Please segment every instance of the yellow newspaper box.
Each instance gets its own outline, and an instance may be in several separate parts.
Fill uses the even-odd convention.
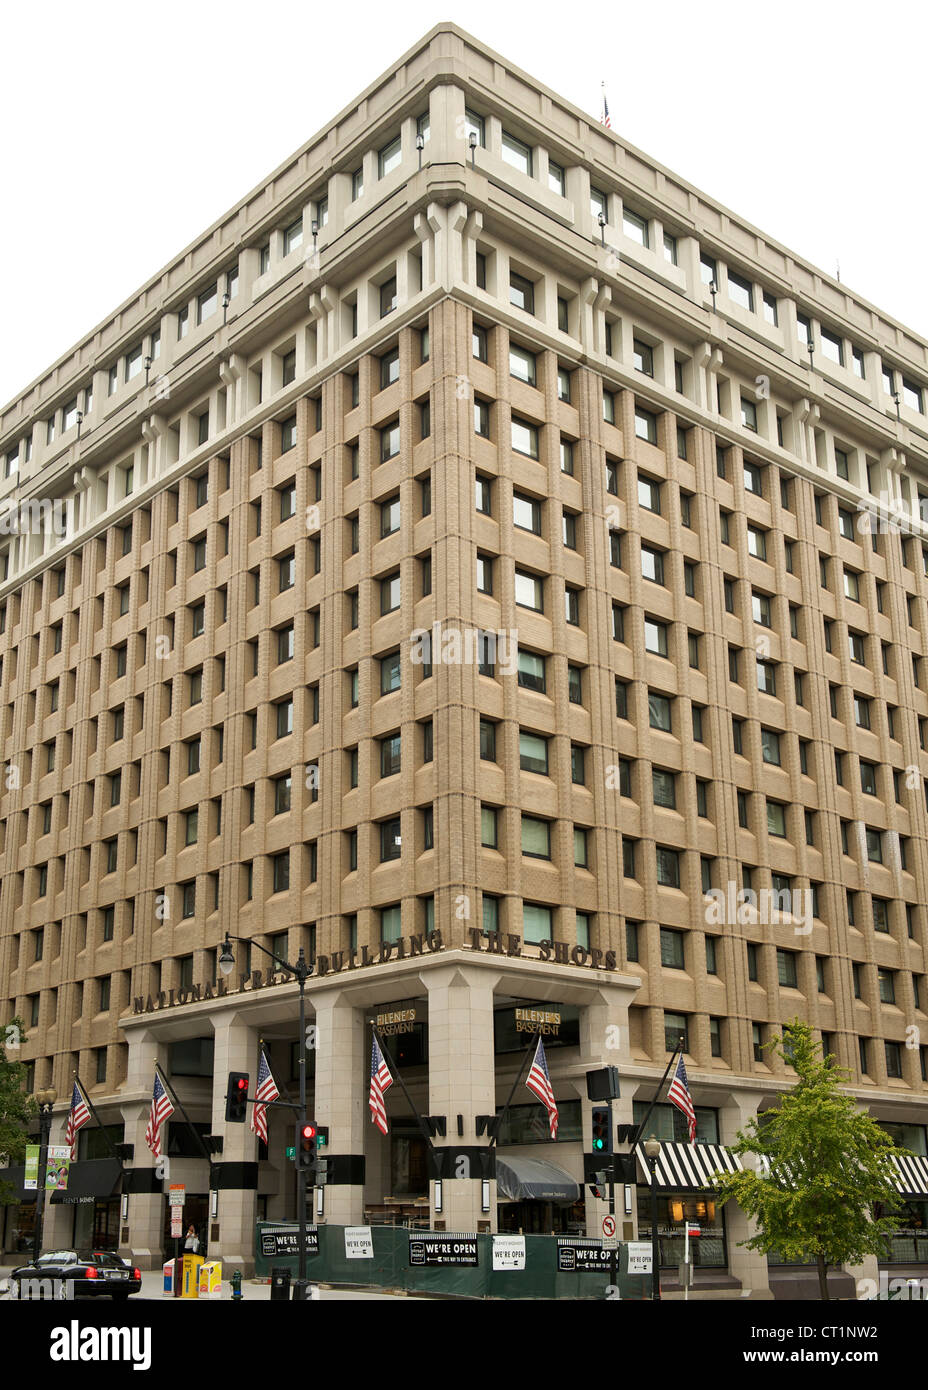
[[[221,1294],[222,1266],[220,1261],[209,1261],[203,1263],[200,1268],[198,1281],[199,1297],[220,1298]]]
[[[204,1262],[204,1257],[197,1254],[185,1253],[183,1257],[183,1264],[180,1297],[185,1298],[196,1298],[198,1294],[199,1269]]]

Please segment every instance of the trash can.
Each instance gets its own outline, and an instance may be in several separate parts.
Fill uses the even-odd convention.
[[[271,1272],[271,1301],[290,1301],[291,1272],[289,1268],[280,1266],[274,1266]]]
[[[183,1298],[198,1298],[199,1271],[200,1267],[204,1262],[204,1256],[190,1253],[182,1257],[183,1262],[181,1296]]]

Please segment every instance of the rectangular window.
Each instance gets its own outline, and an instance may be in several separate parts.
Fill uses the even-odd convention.
[[[623,208],[622,221],[622,230],[624,235],[646,249],[649,248],[649,225],[647,220],[628,208]]]
[[[531,178],[533,173],[532,149],[521,141],[503,131],[501,138],[501,153],[502,159],[518,171]]]
[[[510,275],[509,300],[510,304],[534,316],[535,311],[534,302],[534,283],[512,271]]]
[[[382,148],[378,154],[378,162],[379,178],[383,178],[400,165],[402,158],[402,146],[401,137],[398,136]]]
[[[728,275],[728,294],[731,301],[750,312],[754,312],[754,291],[751,282],[729,270]]]

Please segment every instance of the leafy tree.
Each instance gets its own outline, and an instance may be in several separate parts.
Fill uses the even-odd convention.
[[[25,1037],[25,1028],[21,1018],[15,1018],[8,1024],[0,1026],[0,1162],[17,1163],[24,1159],[29,1121],[37,1111],[35,1099],[25,1091],[26,1065],[20,1061],[10,1060],[7,1049],[16,1053],[11,1044],[21,1042]],[[0,1177],[0,1206],[20,1200],[14,1187]]]
[[[852,1097],[838,1090],[851,1075],[837,1066],[832,1056],[822,1058],[809,1025],[794,1018],[770,1044],[795,1070],[798,1080],[791,1091],[780,1097],[778,1106],[750,1120],[731,1150],[736,1154],[757,1154],[768,1161],[758,1165],[764,1172],[743,1171],[718,1177],[719,1206],[732,1198],[760,1225],[757,1234],[741,1244],[765,1254],[774,1249],[790,1260],[816,1259],[822,1300],[828,1300],[827,1267],[858,1263],[868,1254],[884,1254],[885,1240],[899,1225],[899,1217],[874,1215],[876,1203],[891,1211],[898,1203],[892,1156],[905,1154],[870,1116],[859,1111]]]

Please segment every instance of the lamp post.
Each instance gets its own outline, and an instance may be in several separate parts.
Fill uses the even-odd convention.
[[[468,141],[471,157],[472,170],[475,167],[475,153],[477,145],[477,131],[471,130],[469,134]]]
[[[424,148],[425,139],[423,134],[419,132],[416,137],[416,147],[418,154],[418,169],[421,170],[422,166],[422,156]]]
[[[33,1237],[33,1263],[37,1260],[41,1251],[45,1196],[45,1174],[53,1106],[58,1093],[52,1088],[35,1092],[35,1098],[39,1107],[40,1135],[40,1149],[36,1196],[36,1208]]]
[[[604,248],[605,246],[605,237],[606,217],[604,211],[600,210],[598,214],[598,222],[601,232],[601,243]]]
[[[248,941],[273,959],[278,966],[296,979],[299,987],[299,1116],[301,1128],[307,1124],[306,1093],[306,1062],[305,983],[312,970],[306,961],[303,946],[299,948],[296,966],[288,963],[254,939],[234,937],[227,932],[218,959],[220,973],[228,977],[234,967],[234,957],[231,941]],[[293,1289],[293,1301],[307,1301],[307,1240],[305,1207],[306,1195],[306,1170],[300,1165],[297,1153],[298,1203],[298,1270]]]
[[[660,1254],[658,1229],[656,1172],[656,1166],[661,1150],[661,1144],[652,1134],[643,1146],[650,1173],[651,1187],[651,1226],[652,1248],[652,1300],[660,1300],[659,1273],[659,1260]]]

